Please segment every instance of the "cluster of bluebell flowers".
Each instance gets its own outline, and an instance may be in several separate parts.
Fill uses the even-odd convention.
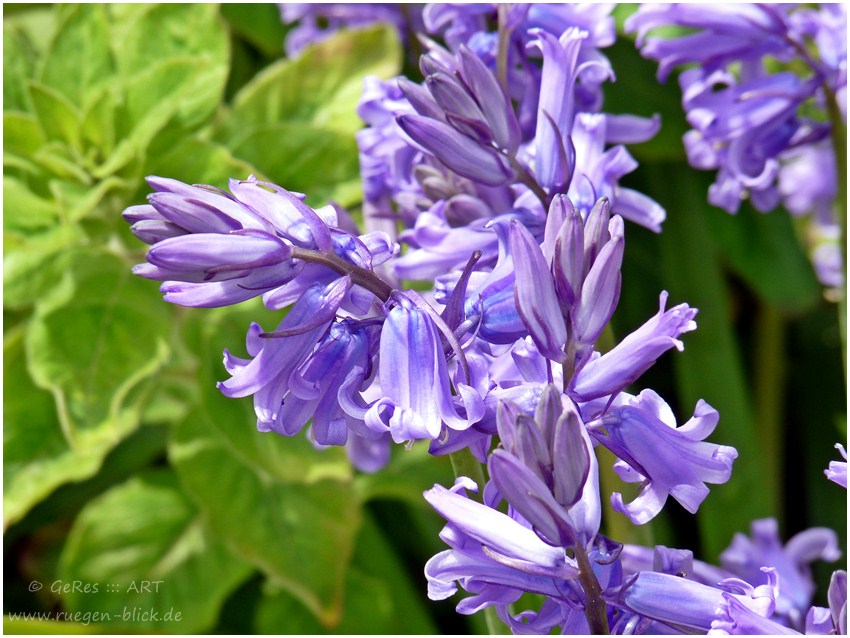
[[[610,5],[433,5],[417,8],[318,5],[284,8],[284,18],[302,20],[286,44],[291,52],[327,35],[316,20],[324,17],[330,30],[386,18],[406,33],[420,30],[422,81],[367,79],[358,112],[368,126],[358,134],[364,193],[364,233],[334,205],[313,210],[302,195],[254,178],[231,180],[228,191],[151,176],[149,203],[124,211],[135,235],[152,247],[134,273],[160,282],[166,301],[193,307],[221,307],[259,296],[270,310],[290,309],[276,327],[249,326],[244,358],[225,351],[222,393],[233,398],[253,396],[258,429],[291,437],[306,428],[316,446],[344,445],[356,468],[376,472],[388,461],[393,444],[425,440],[433,455],[470,451],[487,469],[484,485],[462,476],[450,487],[435,485],[424,497],[447,522],[440,536],[448,547],[425,566],[429,597],[442,600],[462,589],[470,594],[456,608],[467,615],[491,606],[514,633],[815,633],[846,633],[846,571],[833,575],[827,608],[814,607],[810,562],[840,558],[834,532],[810,529],[781,544],[774,520],[755,521],[751,537],[737,536],[717,567],[699,562],[687,550],[626,545],[601,533],[603,499],[636,526],[654,519],[671,497],[692,514],[709,495],[709,486],[729,481],[737,450],[708,440],[718,424],[719,413],[702,400],[682,423],[662,397],[650,389],[627,392],[665,351],[683,349],[682,335],[695,329],[697,310],[659,293],[659,311],[608,350],[598,344],[619,301],[625,239],[630,222],[660,233],[666,213],[652,198],[618,184],[637,164],[625,146],[652,138],[660,120],[603,112],[603,85],[614,77],[603,51],[616,37]],[[724,168],[714,193],[731,207],[745,187],[754,199],[773,201],[776,153],[801,146],[798,130],[788,130],[781,149],[759,147],[776,143],[776,99],[791,118],[807,79],[761,78],[761,97],[748,85],[715,92],[716,78],[692,77],[693,120],[705,124],[691,140],[691,157],[699,146]],[[707,7],[703,23],[687,10],[641,9],[631,23],[643,32],[676,15],[687,26],[732,29],[734,37],[709,37],[714,58],[691,75],[721,72],[729,54],[742,55],[738,39],[758,31],[759,52],[774,51],[775,11],[751,8],[723,15]],[[636,497],[601,493],[597,452],[601,445],[617,457],[613,470],[623,482],[637,484]],[[654,45],[664,71],[685,60],[679,48]],[[834,461],[826,475],[846,487],[846,467]],[[822,127],[810,125],[807,142],[824,141]],[[409,280],[432,282],[430,292],[403,284]],[[732,103],[720,116],[713,104],[720,99]],[[740,126],[747,130],[744,142],[730,139]],[[528,592],[543,599],[525,610]],[[754,123],[746,110],[765,118]]]
[[[847,153],[840,139],[846,132],[847,32],[846,7],[841,3],[813,6],[789,4],[739,4],[734,7],[673,4],[662,5],[644,4],[626,22],[626,30],[636,31],[643,56],[659,61],[658,79],[665,80],[676,66],[689,65],[679,76],[683,105],[692,129],[683,137],[689,161],[695,168],[717,171],[717,177],[708,194],[709,202],[734,214],[744,198],[748,198],[757,210],[767,212],[782,204],[794,216],[810,215],[814,265],[823,284],[839,288],[843,281],[841,223],[846,211],[836,210],[837,191],[847,166],[838,167],[835,155]],[[661,27],[680,27],[685,33],[679,37],[652,35]]]

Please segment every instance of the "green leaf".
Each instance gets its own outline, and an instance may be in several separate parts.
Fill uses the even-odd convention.
[[[762,299],[782,309],[800,311],[815,304],[821,296],[821,287],[795,233],[790,216],[783,209],[767,214],[759,213],[746,204],[735,217],[716,209],[709,209],[706,220],[723,255],[737,274],[743,278],[759,295]]]
[[[257,170],[252,165],[235,157],[227,148],[214,142],[202,140],[195,137],[187,137],[166,152],[157,154],[148,158],[148,163],[145,168],[145,173],[151,175],[173,176],[187,183],[206,184],[226,188],[228,178],[244,179]]]
[[[109,449],[110,444],[94,445],[84,450],[72,450],[62,432],[51,395],[35,386],[27,372],[24,347],[24,331],[19,329],[4,338],[3,466],[4,514],[4,528],[19,520],[33,507],[59,486],[67,482],[81,480],[95,474]]]
[[[55,180],[51,181],[51,191],[56,199],[59,209],[64,220],[75,222],[100,211],[106,214],[100,216],[112,217],[113,221],[119,221],[122,204],[128,194],[135,190],[135,185],[131,185],[128,181],[112,176],[102,180],[91,186],[87,186],[71,182]],[[107,204],[102,206],[105,199]]]
[[[3,631],[5,635],[89,635],[110,634],[114,632],[111,628],[102,628],[88,624],[61,621],[45,620],[39,620],[8,614],[3,616]]]
[[[308,194],[308,201],[317,206],[322,205],[332,198],[344,206],[361,201],[359,161],[355,136],[328,129],[319,128],[306,124],[284,123],[255,127],[243,137],[232,140],[230,144],[235,155],[251,163],[274,182],[284,185],[287,189]]]
[[[36,117],[28,113],[9,111],[3,113],[4,147],[4,152],[26,156],[32,154],[45,143],[47,139],[44,134]]]
[[[186,334],[194,336],[202,365],[197,372],[202,395],[196,410],[174,428],[168,454],[186,489],[207,517],[212,530],[227,541],[235,552],[253,564],[272,580],[298,598],[325,625],[332,626],[340,615],[344,580],[361,517],[361,507],[351,482],[351,469],[341,448],[314,451],[302,435],[288,439],[272,433],[258,433],[251,399],[234,400],[223,397],[213,383],[224,375],[219,358],[223,342],[239,354],[252,312],[223,311],[205,314],[202,321],[187,324]]]
[[[429,607],[425,592],[425,583],[422,577],[412,579],[389,541],[370,517],[365,517],[363,526],[359,535],[351,568],[347,573],[343,611],[340,622],[331,628],[325,627],[309,616],[301,603],[286,592],[270,590],[260,601],[257,612],[256,632],[262,634],[356,634],[363,635],[382,634],[387,635],[410,634],[426,635],[438,633],[428,613]]]
[[[106,6],[101,4],[72,5],[65,9],[51,44],[41,63],[39,78],[42,83],[60,93],[79,108],[83,107],[88,94],[109,81],[114,73],[114,64],[110,50],[109,29]]]
[[[81,165],[79,155],[75,155],[64,143],[57,141],[49,141],[30,158],[45,170],[54,174],[60,179],[87,185],[91,185],[93,181],[91,177]]]
[[[51,140],[61,140],[75,148],[80,149],[80,125],[82,117],[81,112],[62,94],[47,86],[31,81],[28,85],[31,103],[47,138]]]
[[[82,137],[87,146],[96,151],[96,156],[92,162],[105,159],[114,148],[116,133],[116,87],[110,85],[90,94],[89,100],[82,113],[81,132]]]
[[[83,480],[63,484],[29,511],[24,518],[5,531],[7,545],[27,536],[39,533],[39,529],[58,525],[64,527],[75,518],[88,502],[120,483],[125,482],[137,473],[153,465],[160,465],[166,451],[167,427],[143,425],[109,451],[95,474]],[[67,530],[64,531],[53,560],[40,562],[27,572],[35,578],[54,579]],[[39,400],[44,402],[48,409],[52,409],[52,396],[42,391]],[[61,432],[53,409],[57,435],[61,436]]]
[[[44,199],[33,193],[25,183],[13,177],[3,176],[4,230],[21,231],[25,232],[52,226],[57,220],[57,209],[55,203]]]
[[[32,43],[27,35],[16,20],[4,20],[3,31],[3,102],[4,110],[32,111],[26,83],[33,78],[37,59],[37,53]]]
[[[222,63],[214,64],[208,59],[198,56],[180,56],[159,61],[132,76],[126,83],[126,113],[123,122],[126,131],[140,147],[146,146],[160,130],[176,118],[175,127],[184,131],[201,124],[214,110],[220,98],[226,76],[226,66]]]
[[[89,503],[76,520],[63,552],[59,576],[64,582],[98,583],[97,591],[88,593],[71,592],[61,597],[70,612],[109,614],[108,624],[138,631],[166,631],[170,633],[197,633],[212,627],[225,597],[250,574],[252,568],[231,552],[211,533],[194,505],[181,491],[175,475],[169,470],[158,470],[139,475]]]
[[[128,265],[116,257],[104,252],[88,251],[75,256],[68,266],[65,284],[38,303],[26,340],[29,369],[37,385],[53,392],[65,436],[72,447],[82,449],[108,441],[115,443],[138,425],[138,406],[128,405],[128,395],[139,383],[155,374],[168,356],[168,347],[163,338],[168,332],[168,313],[165,305],[151,303],[151,285],[131,275]]]
[[[419,444],[410,449],[394,448],[390,463],[379,472],[358,474],[355,479],[356,486],[364,501],[376,499],[393,499],[404,502],[413,507],[431,509],[423,497],[423,493],[437,484],[448,486],[453,484],[454,476],[449,456],[435,456],[428,454],[428,444]]]
[[[187,490],[207,517],[211,529],[228,543],[237,554],[257,567],[274,582],[285,588],[300,600],[325,624],[333,625],[340,615],[343,583],[355,536],[360,523],[360,508],[349,484],[334,480],[321,480],[308,484],[282,481],[242,454],[219,433],[218,428],[254,428],[248,420],[222,423],[204,410],[197,410],[174,429],[174,438],[170,447],[170,458]]]
[[[246,132],[260,126],[288,122],[308,124],[350,135],[363,126],[355,111],[363,88],[363,79],[370,75],[387,78],[397,74],[400,68],[401,50],[395,30],[385,26],[369,29],[343,32],[306,50],[298,58],[281,61],[270,66],[237,94],[231,111],[220,124],[215,134],[217,139],[228,141],[244,137]]]
[[[729,307],[729,292],[725,284],[717,246],[709,232],[707,216],[716,213],[705,203],[706,177],[673,165],[658,164],[645,166],[644,171],[657,183],[664,183],[672,173],[677,175],[677,188],[662,193],[658,200],[668,209],[668,217],[659,239],[663,281],[673,303],[684,301],[699,309],[698,330],[684,337],[685,351],[674,358],[682,411],[690,410],[701,397],[720,412],[720,422],[710,440],[735,447],[738,452],[730,481],[720,486],[712,485],[710,494],[700,507],[697,518],[706,560],[714,560],[736,532],[748,529],[752,519],[774,515],[778,510],[776,487],[765,480],[766,473],[755,423],[753,408],[743,368],[743,355],[734,337]]]
[[[277,5],[266,3],[261,4],[247,3],[236,4],[226,3],[220,6],[222,15],[234,32],[257,48],[269,57],[280,57],[283,53],[283,45],[286,29],[281,19]]]
[[[198,64],[208,70],[227,64],[229,52],[227,34],[218,15],[218,7],[208,4],[162,4],[158,5],[108,5],[114,23],[112,39],[116,64],[119,74],[128,79],[143,72],[162,61],[173,58],[198,56]]]
[[[76,225],[66,225],[51,226],[43,232],[30,236],[25,236],[9,233],[4,236],[3,274],[4,288],[4,306],[10,308],[21,308],[32,304],[59,284],[72,253],[70,251],[84,242],[84,235]],[[13,221],[18,214],[16,210],[12,215]]]

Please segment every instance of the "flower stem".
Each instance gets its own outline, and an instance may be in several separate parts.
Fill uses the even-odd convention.
[[[372,293],[384,302],[390,299],[393,288],[374,273],[359,267],[343,259],[336,254],[297,247],[292,247],[292,257],[304,261],[323,265],[342,275],[349,275],[353,283],[359,285]]]
[[[500,84],[506,95],[509,95],[508,88],[508,51],[510,43],[510,32],[507,25],[507,13],[509,9],[509,5],[504,3],[500,3],[497,10],[498,22],[497,72],[497,77]]]
[[[511,166],[515,173],[517,179],[531,190],[540,201],[545,211],[548,212],[550,199],[546,192],[537,182],[525,167],[518,161],[514,155],[505,153]]]
[[[782,478],[783,438],[781,429],[783,409],[784,351],[785,322],[780,311],[765,302],[761,302],[757,319],[756,342],[756,368],[754,372],[756,426],[764,460],[765,481],[767,498],[771,499],[770,507],[782,524],[781,500],[778,496],[782,494]]]
[[[578,578],[585,592],[585,613],[591,633],[595,635],[606,635],[610,634],[607,617],[606,605],[602,595],[602,589],[597,580],[587,555],[583,547],[577,544],[573,549],[579,568]]]
[[[842,265],[846,270],[847,262],[847,178],[848,165],[847,160],[847,131],[845,119],[842,113],[835,94],[829,87],[825,86],[826,103],[831,125],[831,140],[835,156],[836,178],[836,201],[835,210],[840,230],[839,240],[842,257]],[[844,276],[838,303],[839,321],[845,382],[847,378],[847,282]]]

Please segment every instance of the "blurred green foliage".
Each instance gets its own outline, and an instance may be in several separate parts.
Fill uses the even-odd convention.
[[[331,199],[356,208],[361,196],[355,132],[362,125],[354,112],[365,75],[394,76],[403,55],[393,30],[380,28],[343,33],[291,60],[282,59],[283,28],[274,5],[31,5],[11,10],[4,6],[4,550],[6,561],[4,613],[50,611],[71,614],[111,613],[109,622],[5,621],[8,633],[193,632],[260,633],[462,633],[482,631],[481,619],[456,616],[452,602],[427,602],[422,566],[442,545],[436,535],[442,524],[420,496],[436,482],[452,483],[448,459],[429,457],[421,446],[395,452],[390,466],[376,475],[357,475],[339,449],[318,452],[302,437],[287,439],[256,432],[251,400],[226,400],[213,386],[224,375],[219,355],[226,346],[238,353],[251,320],[271,327],[280,319],[254,302],[209,312],[172,307],[158,300],[157,285],[129,274],[145,253],[119,217],[124,207],[144,202],[146,174],[217,185],[253,173],[304,193],[315,206]],[[661,113],[665,127],[655,140],[632,149],[642,166],[627,183],[655,197],[669,212],[662,235],[629,227],[622,300],[612,326],[623,335],[655,312],[659,290],[700,308],[698,331],[685,337],[686,352],[663,359],[644,381],[664,394],[682,417],[703,397],[722,413],[714,440],[736,446],[740,453],[730,484],[714,488],[695,521],[672,506],[654,525],[656,541],[691,548],[709,561],[757,516],[779,516],[786,537],[810,525],[828,525],[846,536],[844,493],[822,477],[835,441],[846,440],[845,395],[834,308],[824,302],[787,214],[760,215],[746,207],[735,219],[705,204],[708,177],[687,167],[679,138],[686,129],[675,86],[658,89],[654,69],[625,38],[608,51],[619,80],[605,93],[609,112]],[[125,609],[179,610],[181,620],[126,616]],[[98,592],[62,591],[73,581],[99,584]],[[160,582],[157,591],[142,590],[141,582]]]

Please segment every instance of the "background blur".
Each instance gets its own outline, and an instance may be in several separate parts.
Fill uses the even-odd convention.
[[[284,28],[275,5],[3,5],[4,202],[4,628],[7,633],[472,633],[485,631],[483,619],[457,616],[453,601],[428,601],[423,564],[443,546],[437,535],[443,524],[420,496],[426,488],[454,481],[448,459],[428,457],[425,447],[397,448],[390,466],[374,476],[355,473],[339,449],[316,452],[303,436],[290,439],[256,432],[251,399],[225,400],[214,386],[226,376],[220,360],[225,346],[241,356],[250,321],[269,327],[280,319],[254,302],[212,311],[181,308],[162,303],[157,283],[132,277],[130,267],[144,260],[144,248],[119,216],[125,207],[145,202],[144,176],[153,174],[224,187],[228,177],[244,178],[251,173],[305,194],[314,207],[331,199],[357,213],[361,194],[355,133],[361,125],[355,110],[365,75],[419,77],[389,28],[344,32],[292,59],[283,59]],[[663,129],[653,141],[629,148],[641,165],[623,184],[644,191],[668,209],[661,235],[628,225],[621,303],[612,323],[615,335],[625,334],[656,312],[660,291],[700,309],[697,331],[684,336],[685,352],[668,354],[642,379],[685,417],[702,397],[721,412],[721,422],[711,440],[739,449],[730,483],[715,487],[695,518],[671,501],[652,526],[636,530],[609,516],[603,526],[617,540],[686,548],[710,562],[755,518],[777,517],[784,539],[811,525],[835,528],[846,552],[846,492],[822,475],[846,436],[845,389],[836,305],[826,302],[798,239],[803,232],[783,210],[762,216],[746,205],[734,218],[705,202],[713,175],[688,168],[680,138],[686,129],[676,80],[658,86],[655,64],[641,59],[629,38],[606,50],[618,79],[605,89],[607,113],[662,114]],[[818,564],[818,604],[825,605],[827,577],[837,565]],[[22,620],[25,612],[54,612],[49,621]],[[632,7],[620,7],[617,24]]]

